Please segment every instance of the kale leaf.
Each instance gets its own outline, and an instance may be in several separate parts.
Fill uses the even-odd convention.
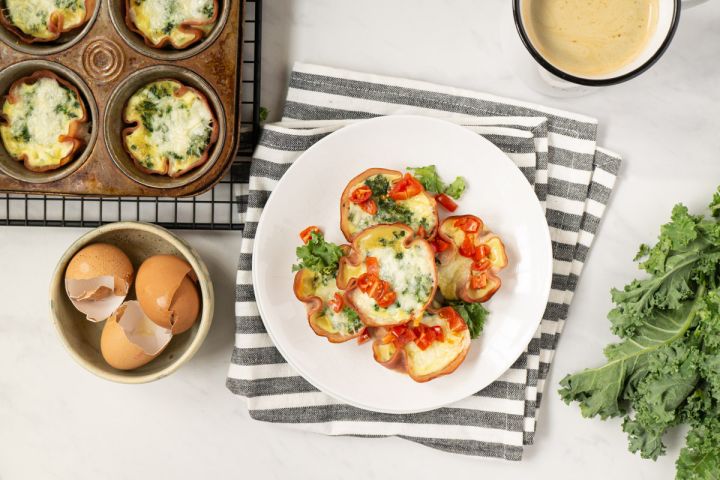
[[[443,193],[457,200],[461,197],[466,187],[465,180],[461,177],[456,177],[454,181],[449,185],[445,185],[438,173],[435,165],[429,165],[429,166],[413,168],[414,167],[407,167],[429,193],[438,194]]]
[[[297,271],[303,269],[308,269],[320,274],[323,280],[334,278],[337,272],[339,260],[343,255],[343,250],[336,244],[325,241],[323,233],[317,232],[313,232],[310,239],[307,244],[297,247],[296,252],[297,256],[300,261],[299,264],[293,265],[292,270]]]
[[[659,238],[654,246],[642,245],[636,259],[648,277],[633,281],[622,290],[613,290],[611,295],[615,306],[608,315],[613,332],[621,338],[621,342],[605,347],[607,363],[599,368],[589,369],[567,376],[560,383],[560,394],[565,403],[578,402],[583,416],[604,418],[624,416],[623,429],[629,437],[629,449],[645,458],[655,459],[665,453],[664,436],[669,429],[685,423],[691,427],[677,463],[677,478],[681,480],[718,479],[720,470],[720,268],[720,188],[709,206],[711,217],[692,215],[684,205],[676,205],[672,212],[671,221],[661,227]]]
[[[468,327],[472,339],[478,338],[482,331],[488,314],[488,312],[481,303],[469,303],[458,300],[448,302],[449,305],[452,306],[465,321]]]

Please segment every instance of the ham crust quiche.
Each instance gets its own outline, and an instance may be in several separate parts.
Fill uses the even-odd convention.
[[[183,49],[199,41],[207,35],[216,23],[219,11],[219,0],[125,0],[125,21],[129,29],[141,35],[148,46],[155,48],[161,48],[168,45],[176,49]]]
[[[504,245],[499,237],[486,229],[482,220],[474,215],[450,216],[442,222],[436,239],[434,243],[438,256],[439,289],[446,300],[455,300],[460,299],[468,303],[488,301],[498,290],[502,283],[497,273],[508,265],[508,261]]]
[[[349,242],[360,232],[374,225],[400,223],[408,225],[420,238],[433,238],[438,224],[438,216],[436,200],[426,192],[422,184],[411,175],[392,170],[372,168],[353,178],[346,187],[341,198],[341,231]]]
[[[92,15],[97,0],[4,0],[4,9],[0,9],[0,22],[9,30],[19,37],[24,43],[49,42],[58,39],[62,33],[76,29],[87,23]]]
[[[197,90],[172,79],[161,79],[146,85],[138,90],[128,101],[124,110],[124,122],[132,125],[123,130],[123,146],[139,169],[145,173],[178,177],[202,165],[208,160],[211,148],[218,138],[218,126],[213,112],[205,96]]]
[[[433,249],[427,241],[416,236],[410,227],[400,224],[378,225],[365,230],[353,239],[351,254],[340,259],[338,277],[338,284],[342,289],[347,289],[346,298],[359,314],[364,324],[370,326],[386,326],[399,325],[420,318],[434,296],[437,286],[437,276]]]
[[[295,269],[296,273],[293,287],[296,297],[305,304],[309,324],[315,333],[333,343],[341,343],[362,335],[365,329],[357,313],[345,298],[345,291],[338,287],[336,277],[340,258],[350,252],[349,245],[338,246],[325,241],[323,233],[315,226],[306,228],[300,235],[305,245],[298,248],[297,252],[302,261]]]
[[[4,147],[13,158],[23,163],[28,170],[42,172],[56,169],[70,162],[84,143],[81,137],[83,128],[87,122],[87,112],[83,101],[77,89],[70,83],[47,70],[40,70],[29,76],[21,78],[13,83],[4,99],[0,116],[0,134]]]
[[[385,367],[405,372],[416,382],[424,382],[454,372],[464,360],[471,345],[471,338],[467,325],[460,315],[451,307],[444,307],[436,312],[427,312],[417,325],[410,324],[388,328],[379,329],[375,334],[373,345],[373,354],[376,361]]]

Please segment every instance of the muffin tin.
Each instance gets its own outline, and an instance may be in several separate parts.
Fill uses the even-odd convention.
[[[139,35],[129,30],[124,21],[125,0],[98,0],[92,17],[84,27],[64,34],[55,42],[24,44],[11,32],[0,25],[0,95],[4,95],[14,81],[37,70],[48,69],[75,85],[83,97],[90,116],[90,125],[85,145],[75,159],[59,169],[41,173],[31,172],[10,156],[0,141],[0,191],[70,195],[143,196],[190,196],[205,192],[220,180],[232,163],[236,153],[239,134],[240,114],[239,105],[241,78],[244,0],[221,0],[218,21],[206,38],[185,50],[155,49],[147,46]],[[206,95],[218,121],[219,137],[204,165],[178,178],[146,174],[138,170],[122,146],[122,111],[127,100],[140,87],[158,78],[172,78],[197,89]],[[0,8],[4,8],[4,0],[0,0]]]

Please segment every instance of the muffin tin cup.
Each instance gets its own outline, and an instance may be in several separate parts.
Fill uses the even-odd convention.
[[[0,40],[9,45],[16,50],[23,53],[33,55],[50,55],[59,53],[77,44],[93,27],[99,13],[102,0],[95,0],[91,16],[85,24],[80,27],[74,29],[60,34],[59,38],[50,42],[42,42],[38,41],[30,44],[23,42],[15,33],[11,31],[4,25],[0,24]],[[0,8],[5,8],[5,0],[0,0]]]
[[[141,35],[131,30],[126,23],[125,18],[125,0],[114,0],[110,1],[109,10],[110,18],[117,32],[130,47],[142,54],[154,59],[164,61],[172,61],[185,59],[196,55],[206,49],[210,45],[217,40],[227,21],[229,14],[231,0],[219,0],[219,13],[215,24],[209,34],[204,38],[187,48],[179,50],[170,47],[160,48],[154,48],[145,43]]]
[[[23,163],[13,158],[6,150],[1,140],[0,143],[0,170],[7,175],[21,181],[38,184],[53,182],[63,178],[71,174],[81,167],[88,159],[97,141],[99,120],[98,107],[92,92],[86,83],[72,70],[58,63],[42,60],[28,60],[13,65],[0,71],[0,91],[4,96],[14,82],[39,70],[49,70],[70,83],[77,88],[85,105],[88,116],[89,131],[84,139],[84,144],[75,158],[62,167],[44,172],[34,172],[24,167]],[[0,107],[4,102],[4,97]]]
[[[158,65],[135,72],[122,81],[113,92],[107,104],[105,112],[104,135],[106,147],[112,159],[120,170],[126,175],[140,184],[151,187],[164,189],[181,187],[193,182],[206,174],[218,159],[223,148],[227,127],[225,120],[225,114],[221,100],[209,84],[198,75],[187,69],[170,65]],[[218,124],[218,140],[211,148],[208,160],[199,167],[177,178],[172,178],[165,175],[153,175],[145,173],[139,170],[131,157],[123,146],[123,130],[128,126],[123,119],[123,112],[128,101],[139,89],[152,82],[161,79],[173,79],[196,89],[205,95],[216,119]]]

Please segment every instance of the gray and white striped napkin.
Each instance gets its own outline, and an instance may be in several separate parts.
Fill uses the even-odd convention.
[[[292,74],[282,122],[265,127],[252,161],[245,208],[241,213],[245,222],[236,285],[236,337],[226,386],[234,393],[245,398],[250,414],[254,419],[326,434],[376,437],[396,436],[449,452],[520,461],[524,446],[533,443],[537,414],[546,379],[581,271],[612,191],[621,161],[618,155],[596,146],[597,121],[588,117],[495,96],[426,83],[296,63]],[[524,353],[502,377],[475,395],[446,407],[423,413],[404,415],[381,414],[348,406],[315,389],[285,362],[266,332],[256,306],[251,278],[251,260],[255,231],[268,195],[293,161],[318,140],[352,122],[381,115],[418,114],[442,118],[463,125],[494,143],[518,165],[534,189],[546,212],[553,244],[554,272],[550,299],[538,330]]]

